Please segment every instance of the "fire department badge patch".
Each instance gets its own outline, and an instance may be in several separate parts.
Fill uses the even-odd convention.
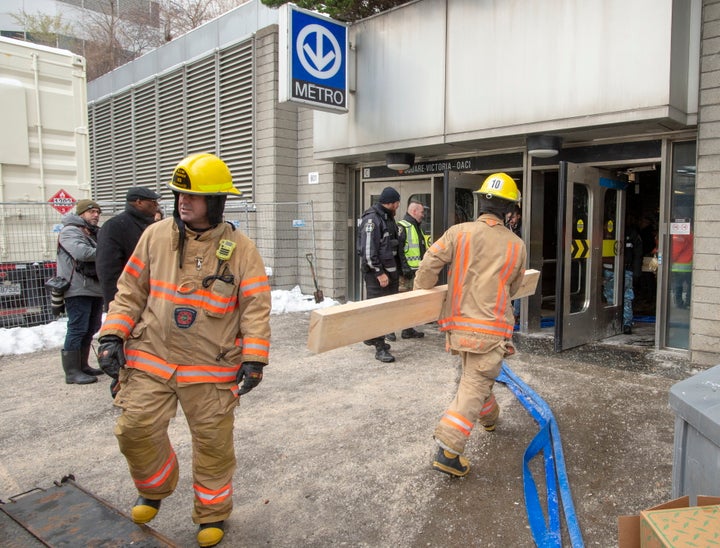
[[[176,326],[181,329],[185,329],[190,327],[194,322],[197,315],[197,311],[193,309],[187,308],[176,308],[174,311],[174,315]]]

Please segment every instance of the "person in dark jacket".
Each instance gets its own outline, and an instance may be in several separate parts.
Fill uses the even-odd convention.
[[[155,222],[155,215],[159,208],[158,203],[160,195],[147,188],[139,187],[134,187],[127,190],[125,211],[111,218],[103,224],[98,235],[98,247],[96,259],[97,270],[102,290],[105,310],[107,310],[117,291],[117,282],[141,235],[147,226]]]
[[[358,253],[361,257],[361,266],[366,289],[367,298],[374,298],[398,293],[400,268],[398,228],[394,218],[400,203],[400,195],[393,187],[386,187],[381,194],[378,202],[363,213],[358,235]],[[375,359],[386,363],[394,362],[395,358],[389,353],[390,347],[382,336],[364,341],[368,346],[374,346],[376,350]]]

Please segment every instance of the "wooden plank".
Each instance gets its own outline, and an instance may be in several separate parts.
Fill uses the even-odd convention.
[[[320,353],[389,333],[438,320],[447,291],[447,284],[428,290],[418,290],[315,310],[311,312],[307,346],[310,351]],[[540,272],[536,270],[526,270],[523,282],[513,298],[521,298],[535,293]]]

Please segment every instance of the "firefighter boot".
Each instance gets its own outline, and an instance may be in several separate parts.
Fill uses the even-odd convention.
[[[85,374],[81,369],[81,351],[78,350],[70,351],[61,350],[61,356],[62,364],[65,374],[65,378],[66,384],[88,384],[97,382],[97,377]]]
[[[224,524],[223,520],[218,522],[208,523],[200,525],[197,535],[197,540],[200,547],[210,547],[215,546],[220,543],[224,536]]]
[[[500,410],[499,406],[496,401],[494,394],[491,394],[484,404],[480,412],[478,422],[483,426],[486,431],[491,432],[495,430],[497,420],[499,416]]]
[[[376,352],[375,359],[385,363],[390,363],[395,361],[395,357],[389,352],[389,346],[381,340],[381,341],[375,343]]]
[[[425,334],[413,328],[407,328],[409,329],[405,329],[401,332],[401,336],[403,339],[422,338],[423,338]]]
[[[439,447],[436,457],[432,464],[432,467],[437,470],[455,477],[462,477],[468,474],[470,469],[469,463],[466,458],[461,455],[456,454]]]
[[[90,367],[89,360],[91,349],[91,345],[81,347],[81,371],[87,375],[98,376],[103,375],[102,369]]]
[[[374,339],[370,339],[368,340],[364,340],[363,343],[368,346],[375,346],[375,341]],[[391,346],[391,345],[383,341],[383,345],[385,349],[386,350],[390,350]]]
[[[144,524],[150,522],[157,514],[161,504],[161,500],[148,499],[142,496],[138,496],[131,511],[131,517],[133,522],[139,524]]]

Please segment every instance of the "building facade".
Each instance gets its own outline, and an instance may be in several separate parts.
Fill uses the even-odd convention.
[[[278,100],[278,12],[253,1],[90,84],[89,89],[94,181],[98,199],[132,184],[155,184],[160,191],[179,157],[205,149],[227,159],[246,198],[256,203],[313,201],[318,273],[325,294],[341,300],[361,298],[362,289],[353,245],[357,218],[387,184],[397,187],[404,201],[418,198],[428,207],[427,230],[437,237],[451,224],[475,218],[474,192],[488,174],[502,169],[512,175],[523,190],[523,235],[529,250],[528,267],[542,271],[538,294],[522,301],[521,332],[552,332],[558,351],[621,333],[625,234],[633,227],[644,232],[646,267],[635,282],[636,323],[650,325],[655,348],[685,350],[695,364],[714,365],[720,356],[719,318],[720,259],[715,204],[720,200],[719,73],[720,2],[709,0],[611,0],[601,3],[551,1],[512,3],[468,0],[418,0],[349,26],[352,61],[348,114],[326,113]],[[388,153],[410,161],[403,171],[388,168]],[[689,239],[692,246],[690,263],[676,255]],[[310,275],[301,274],[303,289],[312,292]],[[246,57],[228,60],[240,48]]]

